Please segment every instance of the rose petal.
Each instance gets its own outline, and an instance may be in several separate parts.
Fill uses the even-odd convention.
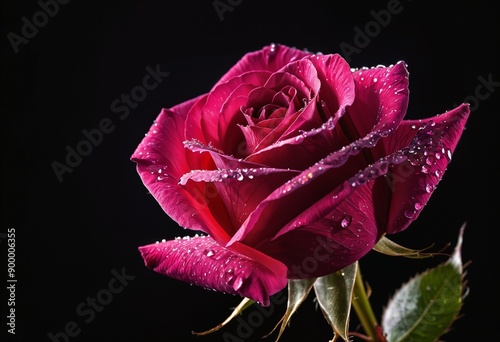
[[[261,177],[269,177],[276,174],[283,173],[287,174],[287,178],[289,178],[291,174],[296,174],[299,172],[288,169],[260,168],[238,168],[234,169],[203,170],[193,170],[185,174],[181,177],[180,184],[185,185],[190,180],[197,182],[223,182],[231,180],[236,180],[241,183],[245,180],[252,180]]]
[[[268,185],[273,184],[282,184],[299,172],[296,171],[267,168],[239,168],[235,169],[207,171],[208,170],[194,170],[184,175],[181,179],[181,184],[185,184],[190,180],[197,182],[213,182],[216,186],[218,195],[221,196],[224,203],[232,224],[232,231],[236,232],[249,215],[261,201],[265,199],[274,189]],[[229,231],[230,227],[225,230]]]
[[[247,102],[244,109],[250,108],[254,109],[256,107],[261,107],[263,104],[272,103],[273,99],[277,92],[276,90],[264,87],[265,86],[259,86],[249,92],[247,98]],[[257,112],[252,114],[255,115],[254,120],[258,121]],[[247,124],[256,123],[252,121]]]
[[[252,71],[236,76],[223,83],[218,83],[209,94],[205,104],[203,107],[201,117],[201,127],[204,134],[205,141],[211,144],[217,148],[222,149],[220,142],[224,140],[224,135],[219,134],[224,134],[227,129],[226,127],[219,127],[220,123],[219,119],[224,104],[234,91],[242,84],[247,84],[255,86],[262,86],[267,80],[271,73],[266,71]],[[237,122],[241,121],[244,122],[242,113],[238,112],[234,112],[230,113],[224,113],[230,117],[225,117],[223,123],[227,124],[235,121]],[[233,119],[231,115],[237,115],[241,117],[241,119]]]
[[[468,105],[462,105],[454,110],[431,119],[419,121],[421,126],[417,134],[413,132],[413,141],[404,148],[372,164],[352,177],[345,183],[303,212],[292,222],[279,231],[275,238],[260,246],[261,251],[275,257],[280,255],[279,259],[289,267],[292,276],[299,277],[304,276],[302,268],[307,268],[308,276],[319,276],[333,272],[357,260],[369,251],[384,233],[395,233],[405,229],[417,218],[443,174],[463,130],[469,111]],[[326,254],[323,249],[332,249]],[[418,128],[409,128],[414,131]],[[386,175],[390,177],[380,177]]]
[[[313,55],[307,58],[314,65],[319,79],[322,83],[320,92],[319,103],[311,103],[303,109],[305,113],[298,116],[296,121],[288,127],[278,143],[269,146],[246,158],[250,161],[261,164],[267,164],[279,168],[291,167],[297,169],[304,169],[325,156],[333,150],[341,148],[346,141],[338,142],[333,140],[331,130],[335,127],[337,122],[346,112],[346,108],[354,102],[355,87],[353,77],[349,66],[345,60],[338,55]],[[315,126],[310,127],[308,122],[312,122],[311,118],[317,116],[319,111],[323,117],[323,123],[315,121]],[[289,156],[303,156],[300,160]],[[323,155],[317,155],[317,151],[324,151]],[[302,133],[297,135],[298,131]]]
[[[193,106],[188,110],[185,120],[185,124],[184,137],[183,141],[188,140],[194,140],[202,142],[204,144],[209,144],[205,137],[202,127],[203,108],[208,98],[208,94],[206,94],[197,98],[198,100],[194,102]]]
[[[388,219],[388,209],[391,204],[390,185],[383,176],[387,174],[391,168],[403,164],[407,159],[407,155],[412,147],[407,147],[377,161],[350,178],[320,200],[301,213],[292,221],[281,229],[275,237],[260,246],[260,251],[277,258],[289,267],[289,277],[315,277],[325,275],[339,270],[359,259],[370,251],[386,230]]]
[[[267,167],[264,165],[255,163],[247,161],[243,159],[228,155],[212,146],[205,145],[199,141],[194,140],[184,141],[184,146],[188,149],[196,154],[208,153],[211,159],[215,164],[215,168],[208,168],[208,170],[220,169],[224,169],[229,170],[239,168],[256,168]]]
[[[272,240],[301,227],[307,226],[332,215],[339,217],[339,212],[344,216],[348,215],[353,218],[358,222],[366,221],[355,217],[359,215],[370,218],[370,222],[374,223],[373,228],[364,228],[375,230],[385,228],[387,221],[387,213],[391,198],[388,194],[389,186],[388,182],[382,177],[388,173],[389,167],[400,164],[406,160],[405,154],[406,150],[400,150],[379,160],[349,177],[347,170],[335,168],[331,165],[320,164],[322,169],[312,167],[309,171],[312,174],[311,179],[321,176],[328,179],[340,175],[340,179],[348,179],[335,187],[331,191],[301,212],[292,220],[287,224],[282,227]],[[372,191],[376,191],[376,193],[365,192],[362,196],[356,195],[356,190],[359,195],[358,187],[368,185]],[[300,190],[301,184],[295,179],[288,183],[291,191]],[[346,208],[352,200],[358,204],[358,211],[362,211],[362,213],[358,213],[350,208]],[[374,180],[382,180],[375,186],[372,184]],[[360,204],[364,201],[369,201],[373,204]],[[323,169],[330,171],[322,174]],[[373,205],[377,205],[377,210],[374,209]],[[333,186],[336,183],[330,182]],[[342,171],[346,175],[341,175]],[[337,162],[341,163],[341,159]],[[376,201],[372,200],[376,197]]]
[[[374,130],[383,130],[387,132],[394,130],[398,126],[405,116],[408,105],[409,94],[408,85],[408,72],[404,62],[402,61],[388,67],[381,66],[368,69],[364,68],[353,73],[354,80],[356,85],[356,98],[352,105],[348,110],[349,116],[345,115],[344,119],[349,118],[349,122],[345,122],[343,128],[350,132],[350,136],[361,137]],[[351,128],[346,126],[351,124]]]
[[[293,211],[288,210],[279,216],[264,219],[264,223],[271,219],[280,221],[270,225],[274,227],[282,227],[292,219],[291,215],[300,213],[314,205],[316,201],[343,183],[343,181],[355,175],[359,170],[365,168],[366,164],[359,166],[355,159],[353,164],[349,161],[364,149],[373,147],[382,136],[381,132],[372,132],[366,136],[319,160],[300,174],[278,188],[265,200],[261,204],[238,232],[230,241],[235,241],[244,237],[248,234],[256,235],[263,234],[259,216],[265,211],[269,212],[266,217],[273,212],[282,212],[284,207],[295,206]],[[317,145],[308,146],[309,140],[305,143],[295,145],[289,144],[285,145],[291,150],[292,146],[298,155],[305,155],[304,149],[309,148],[315,152]],[[333,118],[318,130],[319,132],[333,130]],[[316,130],[311,132],[312,137],[317,134]],[[266,228],[266,232],[272,231]]]
[[[307,59],[302,59],[287,65],[282,69],[271,76],[265,86],[273,88],[280,88],[284,85],[292,85],[298,91],[297,95],[306,105],[315,99],[321,88],[321,83],[318,77],[317,71],[314,67],[313,63]],[[296,120],[289,126],[284,134],[288,138],[297,135],[299,131],[309,130],[321,125],[322,121],[318,114],[315,110],[304,110],[297,115]],[[289,133],[293,131],[293,135]]]
[[[249,126],[240,126],[241,131],[244,136],[245,140],[243,143],[244,144],[242,150],[244,150],[244,155],[252,154],[259,150],[257,148],[264,138],[268,137],[270,134],[272,138],[276,137],[271,133],[275,132],[275,129],[266,127],[262,127],[261,125],[253,125]],[[278,126],[279,125],[278,121],[281,122],[284,120],[278,120],[274,120],[274,125]]]
[[[338,193],[329,193],[335,188],[342,185],[342,181],[348,179],[352,182],[359,180],[358,170],[363,170],[368,164],[361,163],[352,157],[357,155],[365,148],[373,148],[385,132],[381,131],[376,131],[327,156],[292,179],[278,188],[256,208],[239,230],[232,238],[229,244],[240,241],[250,244],[256,244],[260,238],[269,238],[269,234],[277,234],[276,237],[296,228],[301,225],[318,219],[328,211],[333,209],[337,202],[342,199],[339,194],[346,194],[344,189]],[[385,171],[376,170],[376,177],[386,172],[388,163],[400,164],[403,151],[399,150],[378,162],[384,164]],[[320,205],[320,198],[337,195],[334,202],[325,202],[326,206]],[[375,170],[375,165],[367,167],[368,171]],[[269,227],[282,227],[279,232]],[[272,214],[280,211],[280,216]],[[365,178],[372,175],[363,174]]]
[[[353,103],[355,96],[354,80],[348,63],[338,54],[331,54],[329,55],[314,55],[307,57],[313,64],[317,72],[318,77],[322,84],[319,96],[320,99],[325,102],[330,114],[322,120],[325,121],[334,116],[343,115],[346,107]],[[290,127],[291,134],[296,127]]]
[[[282,168],[303,169],[308,167],[327,155],[331,150],[333,142],[331,131],[335,125],[335,121],[332,117],[328,122],[322,124],[317,128],[312,129],[308,131],[301,131],[300,134],[286,139],[280,140],[260,150],[258,150],[244,159],[250,162],[277,168]],[[314,113],[317,107],[315,102],[311,102],[304,108],[303,112],[309,111]],[[296,113],[297,117],[301,114],[305,116],[312,116],[312,114]],[[285,118],[289,121],[295,119],[293,116]],[[300,158],[295,157],[300,156]]]
[[[306,226],[300,227],[273,240],[260,248],[263,252],[271,256],[279,256],[279,260],[289,267],[288,277],[302,279],[326,275],[340,270],[358,260],[371,250],[380,237],[377,228],[372,219],[373,202],[370,197],[371,189],[367,187],[360,187],[355,191],[351,192],[348,197],[338,203],[337,207],[329,212],[328,215]]]
[[[244,156],[246,153],[246,147],[244,143],[245,136],[241,130],[237,128],[237,127],[246,123],[247,119],[240,109],[248,103],[248,93],[255,89],[255,85],[249,84],[241,84],[228,97],[222,106],[219,117],[218,135],[220,138],[220,144],[221,148],[226,154],[239,156]]]
[[[397,142],[387,142],[395,138],[388,136],[386,143],[399,149],[369,165],[364,169],[351,176],[346,183],[351,188],[359,187],[383,176],[388,176],[380,179],[380,184],[373,188],[373,193],[365,196],[373,200],[377,205],[377,210],[371,209],[372,222],[376,222],[379,230],[390,233],[395,232],[393,227],[399,225],[399,231],[404,229],[416,218],[444,173],[463,129],[469,112],[468,105],[462,105],[454,110],[427,120],[419,120],[420,126],[415,127],[413,121],[403,125],[395,133],[395,137],[401,137],[401,130],[404,134],[413,138],[406,146],[399,146]],[[346,191],[346,186],[344,183],[340,188],[335,190],[316,203],[310,206],[293,220],[282,228],[276,236],[278,237],[300,226],[309,224],[323,217],[341,201],[350,201],[353,195]],[[301,174],[289,183],[290,191],[300,187],[301,183],[295,181],[304,175]],[[308,170],[314,178],[321,174],[315,167]],[[331,156],[320,166],[324,170],[328,170]],[[366,206],[362,208],[365,212],[370,209]],[[334,172],[339,173],[337,167]]]
[[[265,85],[265,87],[277,90],[281,89],[285,86],[290,85],[297,89],[300,95],[308,99],[313,97],[320,91],[321,83],[318,77],[317,72],[312,63],[308,59],[297,60],[286,65],[281,69],[271,75]]]
[[[276,169],[238,159],[224,154],[220,151],[215,150],[198,142],[185,142],[186,146],[194,152],[208,152],[215,162],[218,170],[194,170],[184,175],[181,180],[181,183],[186,183],[190,179],[195,181],[210,182],[214,182],[213,185],[218,190],[214,193],[223,200],[225,204],[222,208],[230,208],[227,212],[231,219],[225,221],[225,229],[234,233],[239,229],[242,221],[254,210],[255,206],[268,196],[270,192],[274,190],[269,184],[282,184],[299,172],[292,169]],[[273,179],[265,180],[264,174]]]
[[[387,137],[386,145],[397,149],[398,143],[395,138],[403,136],[414,137],[409,149],[407,162],[391,170],[391,177],[392,197],[387,229],[387,233],[396,233],[405,229],[417,218],[421,210],[425,205],[445,172],[450,161],[453,152],[463,132],[470,110],[467,103],[443,114],[424,120],[405,122],[393,137]]]
[[[186,282],[225,293],[238,295],[252,299],[267,307],[270,303],[270,296],[284,288],[287,284],[286,269],[282,264],[256,251],[250,252],[260,257],[271,269],[257,260],[226,248],[222,247],[210,237],[200,236],[196,237],[189,237],[138,247],[146,266],[161,274]],[[240,249],[248,252],[249,247]]]
[[[375,153],[366,160],[366,150],[369,154],[382,137],[390,134],[401,120],[405,113],[407,104],[407,72],[403,62],[389,68],[375,68],[365,76],[371,75],[372,79],[376,75],[380,77],[382,85],[391,86],[396,93],[377,96],[372,104],[379,108],[366,135],[341,149],[320,160],[317,164],[307,169],[300,175],[274,192],[255,213],[248,223],[252,228],[243,227],[231,241],[244,238],[247,243],[252,236],[257,236],[262,230],[253,226],[253,224],[259,225],[258,218],[264,208],[269,205],[265,210],[280,211],[280,203],[289,201],[283,201],[283,196],[298,196],[292,192],[302,187],[304,180],[315,179],[306,186],[311,194],[304,193],[299,189],[300,205],[295,204],[297,213],[305,211],[316,210],[320,207],[315,203],[322,195],[326,195],[325,190],[334,188],[340,184],[325,181],[317,182],[318,178],[324,179],[327,175],[319,177],[333,168],[336,172],[330,172],[330,180],[347,179],[353,176],[358,170],[363,169],[370,163],[379,158],[393,151],[386,152],[383,146],[378,148],[382,153]],[[298,149],[303,146],[290,143],[279,146],[284,150],[289,149],[290,153],[281,153],[286,156],[290,155],[294,151],[299,155],[307,155]],[[279,234],[283,234],[294,227],[296,223],[301,221],[300,217],[286,224]],[[330,124],[327,129],[334,129],[338,126]],[[311,145],[312,150],[317,150],[317,145]],[[377,87],[377,83],[372,80],[373,86]],[[364,133],[362,129],[355,134]],[[281,218],[286,221],[286,215]],[[357,104],[358,109],[363,106]],[[385,93],[378,91],[379,95]],[[280,226],[279,221],[275,225]],[[363,112],[357,114],[362,116]],[[340,120],[344,120],[345,116]]]
[[[211,234],[217,240],[221,242],[227,241],[229,237],[211,213],[205,196],[207,184],[194,183],[182,188],[178,183],[182,175],[190,171],[192,167],[188,162],[186,154],[191,152],[184,148],[183,143],[184,138],[183,134],[186,112],[198,99],[194,99],[170,109],[163,109],[153,125],[130,159],[137,163],[137,170],[145,186],[167,214],[181,226]],[[222,199],[213,198],[211,206]]]
[[[297,215],[313,205],[317,200],[343,182],[343,174],[335,169],[335,177],[318,180],[324,173],[333,168],[337,168],[345,163],[349,156],[359,152],[360,141],[351,146],[332,154],[308,168],[295,177],[274,190],[251,214],[231,240],[229,244],[239,241],[252,245],[258,243],[259,239],[270,238],[276,234],[280,228],[284,226]],[[289,148],[294,147],[297,155],[306,156],[309,148],[314,151],[317,145],[307,145],[312,140],[307,140],[308,143],[294,145],[288,144]],[[356,172],[349,169],[348,177]],[[319,131],[330,129],[325,125]],[[337,180],[337,184],[331,182]],[[277,212],[281,214],[275,216]]]
[[[249,71],[262,70],[274,72],[291,62],[302,58],[311,54],[308,52],[278,44],[272,44],[267,46],[266,46],[260,50],[252,52],[246,54],[224,75],[222,77],[216,85],[223,83],[234,77]]]

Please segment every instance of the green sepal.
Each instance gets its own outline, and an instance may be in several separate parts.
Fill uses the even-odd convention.
[[[433,246],[430,246],[426,248],[418,250],[412,249],[402,246],[383,236],[377,243],[373,248],[376,251],[383,254],[391,256],[401,256],[409,258],[417,259],[421,259],[431,257],[442,253],[439,252],[433,253],[428,252],[424,252]]]
[[[203,336],[217,331],[223,327],[233,319],[243,312],[246,309],[255,303],[256,302],[248,298],[244,298],[240,303],[226,319],[226,320],[221,323],[213,328],[202,332],[198,332],[192,331],[192,334],[199,336]]]
[[[288,299],[286,312],[271,332],[263,337],[269,336],[281,323],[281,325],[278,336],[275,342],[279,341],[280,338],[291,318],[291,317],[308,296],[317,278],[311,278],[309,279],[290,279],[288,282]]]
[[[355,262],[341,270],[331,274],[318,278],[314,284],[314,289],[318,303],[326,319],[333,329],[334,333],[334,337],[332,341],[336,341],[340,337],[345,341],[349,341],[348,333],[349,329],[349,322],[353,291],[355,281],[359,263]]]

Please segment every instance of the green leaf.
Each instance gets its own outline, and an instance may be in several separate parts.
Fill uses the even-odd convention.
[[[383,314],[382,327],[388,342],[424,342],[437,341],[439,337],[446,333],[459,314],[462,304],[463,282],[463,267],[461,257],[461,251],[463,232],[465,225],[462,225],[457,244],[452,255],[445,263],[416,276],[400,288],[389,302]]]
[[[378,242],[373,248],[375,251],[391,256],[401,256],[409,258],[420,259],[430,257],[440,253],[424,253],[424,251],[432,247],[432,246],[423,249],[417,250],[407,248],[396,243],[384,236]]]
[[[345,341],[349,341],[348,334],[350,312],[352,300],[353,289],[356,277],[358,263],[356,262],[335,273],[318,278],[314,284],[314,288],[317,300],[326,319],[332,327],[335,335],[332,341],[335,341],[340,335]]]
[[[288,282],[288,298],[287,309],[284,315],[272,331],[264,337],[269,336],[277,327],[281,322],[281,326],[276,342],[280,339],[281,336],[289,322],[292,316],[307,297],[312,288],[316,278],[309,279],[290,279]]]
[[[199,336],[203,336],[217,331],[223,327],[228,323],[234,318],[240,314],[247,308],[256,303],[252,300],[248,298],[244,298],[228,317],[225,321],[211,329],[207,330],[208,331],[198,332],[192,331],[192,334]]]

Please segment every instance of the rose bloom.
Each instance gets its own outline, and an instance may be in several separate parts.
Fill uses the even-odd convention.
[[[403,231],[418,217],[443,175],[465,126],[470,110],[467,104],[427,119],[403,120],[408,106],[408,72],[404,61],[388,66],[354,69],[338,54],[316,54],[282,45],[273,44],[243,56],[207,93],[167,109],[163,109],[131,157],[145,186],[167,214],[181,226],[197,232],[194,236],[154,243],[139,248],[146,266],[162,274],[210,289],[247,297],[267,306],[271,296],[286,287],[288,279],[301,279],[323,276],[339,270],[360,259],[371,250],[382,236]]]

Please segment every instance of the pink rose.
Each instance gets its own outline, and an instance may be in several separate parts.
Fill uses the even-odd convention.
[[[308,278],[326,275],[348,266],[368,253],[382,236],[403,231],[416,219],[446,170],[470,112],[467,104],[431,118],[419,120],[403,120],[408,106],[408,74],[405,63],[353,70],[339,54],[315,54],[281,45],[272,44],[258,51],[248,53],[219,80],[208,93],[162,111],[132,156],[142,181],[167,214],[181,226],[202,233],[196,236],[147,245],[139,248],[147,266],[162,274],[207,288],[250,298],[264,305],[269,305],[269,297],[284,288],[289,278]]]

